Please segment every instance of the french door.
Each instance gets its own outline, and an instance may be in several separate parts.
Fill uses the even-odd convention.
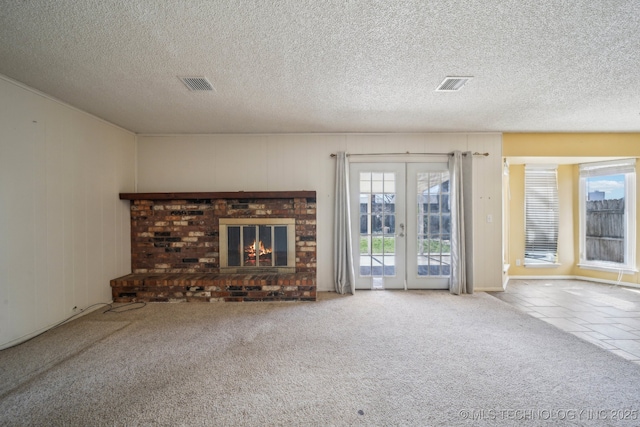
[[[451,218],[449,208],[449,178],[447,163],[351,163],[350,171],[351,214],[356,285],[356,289],[447,289],[449,285]]]

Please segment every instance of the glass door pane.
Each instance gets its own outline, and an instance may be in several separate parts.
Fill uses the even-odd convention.
[[[240,233],[241,227],[237,226],[230,226],[227,228],[228,238],[228,262],[227,262],[229,266],[241,266],[241,246]]]
[[[417,271],[419,276],[450,276],[450,237],[449,184],[449,173],[445,172],[418,172],[416,176],[417,184],[417,224],[418,229],[417,238]]]
[[[353,163],[351,169],[352,213],[354,237],[354,261],[356,265],[357,287],[362,289],[399,288],[404,287],[404,236],[399,236],[397,224],[404,223],[404,164],[373,164]]]
[[[256,266],[256,226],[243,226],[242,230],[244,253],[244,259],[243,266]]]
[[[365,259],[361,263],[360,274],[364,276],[395,276],[396,272],[394,259],[395,255],[395,194],[384,193],[370,194],[360,192],[361,204],[360,224],[360,257]]]
[[[286,266],[288,253],[287,252],[287,226],[275,226],[274,229],[274,235],[275,239],[274,244],[275,262],[275,266]]]
[[[451,260],[450,246],[451,218],[449,200],[449,178],[448,167],[446,163],[411,163],[407,165],[409,199],[414,206],[408,206],[408,236],[415,236],[415,242],[408,242],[408,249],[407,282],[409,288],[444,289],[448,288]]]
[[[258,254],[259,266],[272,266],[272,226],[259,226],[259,241],[257,246]]]

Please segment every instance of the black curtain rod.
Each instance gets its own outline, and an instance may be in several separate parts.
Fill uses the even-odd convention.
[[[347,157],[354,156],[377,156],[400,155],[419,155],[438,156],[436,155],[444,156],[448,156],[453,155],[453,152],[445,153],[417,153],[405,152],[403,153],[361,153],[347,154],[346,153]],[[475,152],[471,154],[474,156],[482,156],[486,157],[490,154],[487,152],[481,153],[479,152]],[[337,156],[334,152],[329,157],[335,157]],[[467,155],[464,152],[463,155]]]

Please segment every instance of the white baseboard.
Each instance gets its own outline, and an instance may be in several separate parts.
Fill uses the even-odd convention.
[[[618,282],[614,280],[601,279],[583,276],[567,275],[563,275],[561,276],[510,276],[509,280],[513,279],[514,280],[582,280],[592,282],[629,287],[636,288],[640,288],[640,284],[627,282]]]
[[[581,276],[574,276],[574,279],[578,280],[582,280],[600,283],[607,284],[616,285],[635,288],[640,288],[640,284],[628,282],[622,282],[622,280],[619,284],[617,281],[613,280],[607,280]]]
[[[500,287],[489,287],[475,288],[474,286],[474,292],[501,292],[505,290],[502,286],[498,286]]]
[[[528,276],[523,275],[519,276],[509,276],[509,279],[518,280],[561,280],[576,279],[576,276],[568,275],[564,275],[544,276],[536,275]]]

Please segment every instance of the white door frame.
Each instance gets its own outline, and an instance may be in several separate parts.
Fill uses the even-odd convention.
[[[403,228],[406,224],[404,211],[406,204],[404,197],[406,184],[404,163],[351,163],[350,168],[350,188],[351,218],[353,238],[353,254],[356,284],[356,289],[376,289],[374,278],[382,277],[384,289],[404,289],[406,277],[405,270],[405,234]],[[394,230],[377,236],[384,238],[395,237],[394,256],[381,256],[365,255],[361,256],[360,251],[360,174],[369,172],[380,174],[395,174],[394,185],[385,188],[371,189],[369,194],[395,194]],[[374,274],[372,265],[368,275],[361,276],[361,261],[367,258],[373,263],[382,261],[382,266],[376,266],[385,272],[381,274]],[[390,268],[392,263],[394,268],[394,274],[387,276],[385,267]],[[372,231],[369,225],[367,231]],[[400,264],[397,260],[403,260]]]
[[[419,199],[417,178],[419,173],[438,172],[443,172],[448,171],[448,164],[443,162],[434,163],[406,163],[407,173],[406,172],[407,181],[406,191],[407,209],[407,237],[406,241],[407,247],[406,253],[407,285],[408,289],[449,289],[449,276],[436,276],[420,275],[418,271],[420,260],[426,257],[419,257],[418,250],[418,241],[417,237],[419,233],[418,225],[422,218],[419,218],[418,207]],[[442,261],[434,257],[434,262],[439,263]]]
[[[361,214],[360,209],[360,173],[372,172],[377,173],[395,173],[395,228],[394,233],[385,236],[395,236],[395,274],[391,276],[385,276],[381,273],[384,289],[449,289],[449,276],[427,276],[418,274],[418,252],[417,247],[418,223],[417,174],[421,172],[429,172],[448,171],[448,166],[446,162],[417,163],[413,162],[391,162],[357,163],[350,163],[350,186],[351,220],[353,236],[353,254],[356,283],[356,289],[375,289],[374,274],[361,276],[361,260],[365,259],[367,255],[361,258],[360,249]],[[367,231],[371,231],[369,225]]]

